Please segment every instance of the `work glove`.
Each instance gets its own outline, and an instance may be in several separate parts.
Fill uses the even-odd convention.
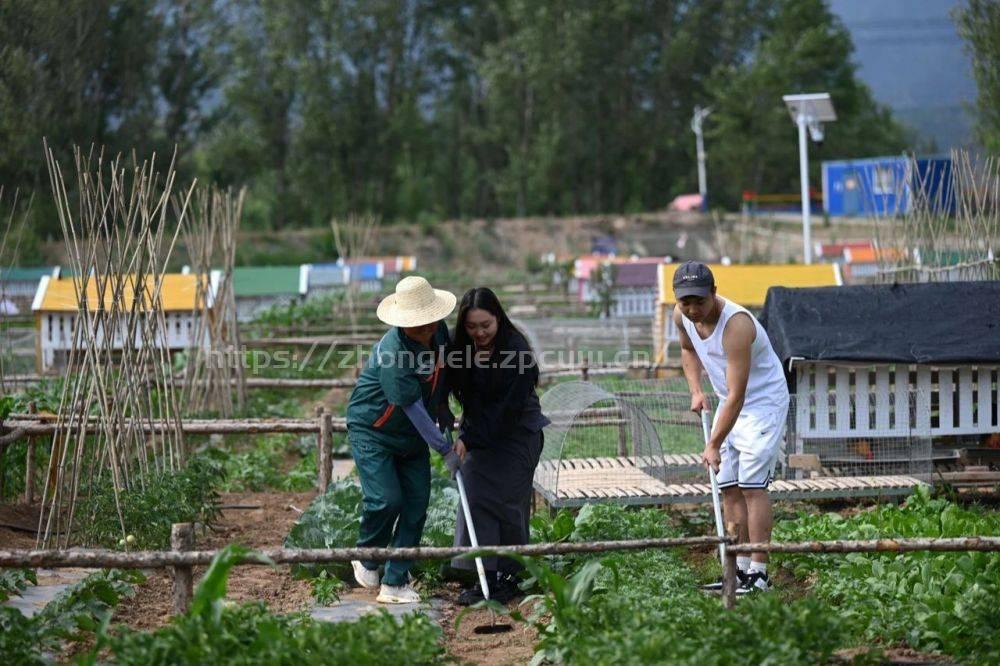
[[[461,465],[461,459],[457,453],[453,450],[449,450],[443,457],[444,459],[444,463],[452,478],[454,478]]]

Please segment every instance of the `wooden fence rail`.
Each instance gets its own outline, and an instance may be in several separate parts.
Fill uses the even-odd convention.
[[[199,435],[222,434],[314,433],[318,433],[321,428],[318,419],[302,418],[300,419],[187,419],[180,421],[179,426],[182,433]],[[4,420],[4,426],[12,432],[19,430],[23,431],[23,436],[51,435],[66,427],[69,417],[64,417],[61,425],[55,418],[50,417],[43,419],[27,419],[21,418]],[[134,426],[147,434],[161,434],[173,430],[174,424],[159,422],[142,422]],[[331,428],[333,432],[346,432],[346,419],[342,417],[331,418]],[[87,431],[96,433],[102,430],[101,424],[97,418],[90,418],[86,425]]]
[[[653,377],[658,370],[679,370],[679,366],[673,365],[635,363],[618,365],[588,365],[584,364],[549,366],[541,369],[540,373],[542,382],[547,382],[555,379],[576,376],[585,382],[593,376],[624,374],[630,371],[644,371]],[[281,388],[292,389],[315,388],[350,388],[356,385],[356,378],[286,378],[248,377],[244,380],[248,389],[268,389]],[[38,383],[47,379],[56,379],[55,375],[50,376],[33,374],[5,376],[2,383],[14,385]],[[182,378],[174,378],[174,386],[183,386],[186,381]],[[643,393],[644,396],[655,396],[655,393]],[[236,380],[230,381],[235,386]]]
[[[815,541],[791,543],[763,543],[737,544],[731,536],[726,538],[714,537],[695,537],[608,541],[543,543],[493,548],[449,547],[303,549],[267,548],[255,551],[266,558],[248,559],[237,564],[244,565],[327,563],[357,560],[385,561],[390,559],[439,560],[483,554],[533,556],[654,549],[707,547],[725,544],[723,601],[726,608],[735,607],[736,555],[758,551],[798,554],[810,553],[899,552],[933,551],[937,552],[1000,551],[1000,537],[921,538],[854,541]],[[0,567],[172,568],[174,572],[173,595],[175,613],[184,613],[191,602],[193,582],[192,567],[208,565],[219,551],[215,550],[192,551],[193,526],[188,523],[173,525],[170,551],[121,552],[105,550],[0,550]]]
[[[326,492],[332,477],[332,432],[347,432],[346,418],[333,416],[324,408],[318,408],[316,418],[290,419],[240,419],[184,420],[178,425],[184,434],[201,435],[226,434],[273,434],[286,433],[317,434],[317,486],[320,492]],[[51,436],[66,426],[65,421],[60,425],[57,415],[24,414],[3,421],[4,434],[0,436],[0,452],[13,442],[28,437],[29,456],[25,479],[33,479],[34,473],[32,448],[40,442],[33,438]],[[159,422],[144,422],[135,425],[147,434],[159,434],[173,430],[174,424]],[[100,433],[103,429],[97,418],[90,418],[85,426],[89,433]],[[33,501],[31,482],[26,482],[25,502],[29,504]],[[78,422],[74,427],[81,427]]]
[[[352,378],[281,378],[259,377],[248,377],[243,380],[246,387],[252,389],[272,389],[276,388],[299,389],[318,388],[316,389],[350,388],[356,386],[356,380]],[[13,384],[27,384],[38,383],[45,379],[55,378],[36,375],[16,375],[3,378],[4,383]],[[171,383],[176,387],[183,387],[189,383],[184,377],[176,377]],[[230,386],[236,386],[239,382],[234,378],[230,380]]]

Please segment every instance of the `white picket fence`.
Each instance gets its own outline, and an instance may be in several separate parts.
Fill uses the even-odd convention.
[[[841,363],[799,361],[794,363],[796,390],[794,429],[800,444],[802,439],[892,436],[926,436],[978,435],[1000,432],[997,406],[1000,401],[1000,365],[970,365],[948,366]]]

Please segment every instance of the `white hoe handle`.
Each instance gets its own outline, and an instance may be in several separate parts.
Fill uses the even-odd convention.
[[[715,471],[709,465],[709,471],[717,535],[721,538],[725,538],[725,532],[723,524],[719,489]],[[707,409],[702,409],[701,414],[703,436],[707,447],[711,434],[711,425],[710,415]],[[720,542],[719,549],[720,563],[725,567],[725,544]]]
[[[478,548],[479,546],[463,481],[462,475],[460,469],[456,473],[456,479],[467,530],[470,538],[470,542],[473,548]],[[475,561],[480,583],[484,597],[487,601],[490,597],[482,558],[476,556]]]

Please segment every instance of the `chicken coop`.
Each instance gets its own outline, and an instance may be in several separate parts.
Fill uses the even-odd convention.
[[[777,354],[788,369],[794,397],[790,417],[790,449],[808,467],[835,474],[902,474],[919,479],[927,479],[934,463],[958,458],[958,450],[947,446],[1000,433],[998,414],[998,378],[1000,374],[1000,338],[994,329],[1000,318],[1000,283],[993,282],[853,286],[834,289],[771,289],[762,319]]]

